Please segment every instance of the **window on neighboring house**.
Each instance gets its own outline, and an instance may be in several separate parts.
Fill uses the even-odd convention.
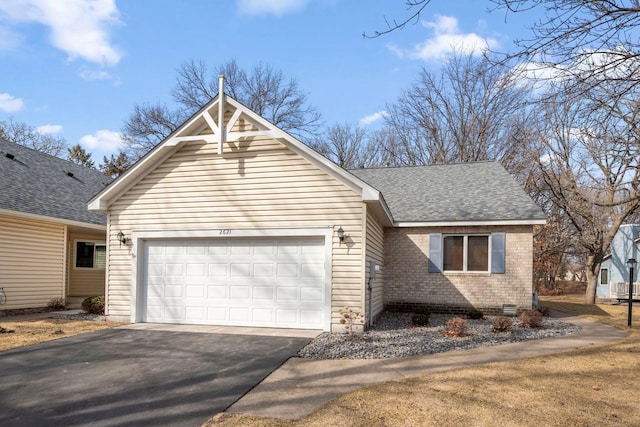
[[[106,266],[106,244],[104,243],[78,241],[76,244],[76,259],[75,268],[81,268],[104,269]]]
[[[600,270],[600,283],[601,285],[605,285],[609,284],[608,271],[608,269],[604,268]]]
[[[443,267],[444,271],[466,271],[489,272],[489,235],[457,235],[455,236],[444,236],[443,241]]]

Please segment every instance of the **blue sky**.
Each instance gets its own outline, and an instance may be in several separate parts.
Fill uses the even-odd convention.
[[[392,102],[415,81],[421,66],[437,70],[452,46],[477,52],[487,44],[503,52],[513,49],[512,39],[529,35],[526,27],[534,21],[531,14],[511,15],[505,20],[504,12],[486,12],[493,4],[487,0],[449,1],[433,0],[416,24],[375,39],[362,38],[362,33],[385,29],[385,16],[390,20],[407,16],[405,0],[121,0],[1,0],[0,5],[0,121],[10,117],[37,127],[42,132],[64,137],[70,145],[79,143],[92,153],[95,161],[117,151],[122,123],[136,103],[171,102],[170,92],[175,82],[177,66],[189,59],[203,59],[212,69],[234,58],[246,70],[261,61],[296,79],[310,101],[322,114],[326,124],[349,123],[370,127],[379,126],[387,103]]]

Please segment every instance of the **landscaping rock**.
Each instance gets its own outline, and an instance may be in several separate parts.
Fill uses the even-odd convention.
[[[492,317],[488,316],[484,319],[467,319],[468,325],[467,336],[459,338],[450,338],[442,336],[445,322],[455,316],[440,314],[431,314],[429,327],[412,327],[411,313],[396,313],[386,312],[381,314],[372,328],[366,332],[358,334],[330,333],[323,333],[297,353],[301,358],[312,359],[375,359],[401,357],[429,354],[516,342],[568,335],[580,332],[580,327],[557,319],[544,318],[541,328],[519,328],[517,319],[509,331],[498,333],[492,331]]]

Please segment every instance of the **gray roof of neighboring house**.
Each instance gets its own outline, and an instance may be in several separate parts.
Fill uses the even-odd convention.
[[[545,216],[541,210],[510,175],[499,162],[478,162],[471,163],[391,168],[362,169],[350,170],[353,174],[382,193],[393,216],[395,222],[457,222],[476,221],[545,220]]]
[[[95,170],[16,144],[0,139],[0,209],[45,216],[64,220],[101,225],[106,225],[106,214],[89,211],[87,207],[87,201],[110,182],[111,178]],[[15,157],[11,160],[7,155],[11,155]],[[74,175],[69,177],[68,172]]]

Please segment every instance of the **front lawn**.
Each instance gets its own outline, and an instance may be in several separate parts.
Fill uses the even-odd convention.
[[[219,416],[205,424],[229,426],[432,426],[581,426],[594,425],[605,426],[640,425],[640,306],[634,313],[634,328],[626,339],[618,343],[572,351],[549,356],[491,364],[377,384],[343,395],[298,422],[274,419],[261,419],[239,416]],[[542,297],[541,305],[568,312],[625,329],[627,323],[626,306],[596,305],[592,306],[579,303],[578,297]]]
[[[94,331],[111,328],[121,325],[121,323],[100,321],[82,320],[70,320],[49,318],[28,320],[19,320],[19,316],[0,317],[0,351],[26,346]]]

